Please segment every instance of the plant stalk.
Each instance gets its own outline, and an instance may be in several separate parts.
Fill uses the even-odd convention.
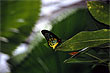
[[[103,60],[91,54],[87,53],[84,54],[88,54],[86,55],[90,56],[100,61],[101,62],[105,62]]]

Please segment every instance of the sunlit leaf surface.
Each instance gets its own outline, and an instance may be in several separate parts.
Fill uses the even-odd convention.
[[[103,30],[93,31],[84,31],[79,33],[68,40],[63,43],[57,48],[56,49],[56,50],[65,51],[73,51],[82,49],[86,47],[95,47],[105,43],[109,42],[110,40],[109,36],[110,30],[106,29],[101,29]]]
[[[106,2],[102,1],[88,1],[87,4],[89,10],[91,14],[94,18],[100,22],[105,24],[110,25],[110,20],[109,15],[110,17],[110,13],[109,9],[110,11],[110,6],[109,2],[104,1]]]

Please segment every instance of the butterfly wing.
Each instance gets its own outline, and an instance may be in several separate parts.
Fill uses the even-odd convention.
[[[61,41],[56,35],[51,32],[47,30],[43,30],[41,31],[44,36],[45,37],[47,41],[49,46],[54,49],[61,43]]]

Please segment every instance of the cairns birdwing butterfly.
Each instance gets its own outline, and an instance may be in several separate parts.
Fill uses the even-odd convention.
[[[61,39],[59,39],[56,35],[51,32],[47,30],[43,30],[41,31],[44,36],[46,39],[48,43],[49,47],[50,47],[54,49],[61,44]],[[88,48],[88,47],[85,48],[77,52],[73,52],[67,53],[74,56],[76,56],[77,55]]]
[[[49,47],[53,48],[54,49],[59,45],[61,44],[61,40],[54,34],[51,32],[47,30],[43,30],[41,31],[42,33],[46,39],[48,43]]]

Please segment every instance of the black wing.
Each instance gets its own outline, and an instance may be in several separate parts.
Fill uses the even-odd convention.
[[[57,47],[55,46],[58,46],[61,42],[61,41],[56,35],[51,32],[47,30],[43,30],[41,31],[44,36],[45,37],[47,41],[49,46],[53,48],[53,49]]]

